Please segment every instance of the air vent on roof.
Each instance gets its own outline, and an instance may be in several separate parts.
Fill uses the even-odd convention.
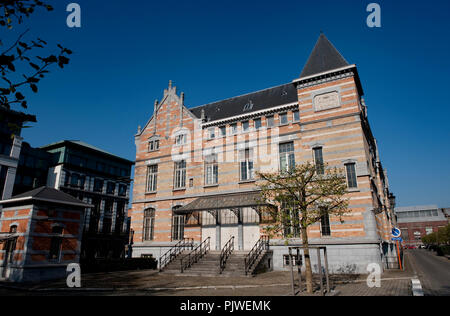
[[[253,104],[251,100],[244,106],[243,112],[244,111],[249,111],[253,109]]]

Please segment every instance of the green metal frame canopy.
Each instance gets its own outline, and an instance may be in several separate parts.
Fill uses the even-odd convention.
[[[234,193],[219,195],[203,197],[198,198],[190,203],[176,210],[176,214],[189,214],[193,212],[204,211],[208,211],[226,209],[235,209],[240,208],[247,207],[270,206],[266,204],[260,202],[260,191],[252,191],[250,192],[238,193]]]

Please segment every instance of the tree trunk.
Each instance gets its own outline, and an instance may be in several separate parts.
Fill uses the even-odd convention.
[[[306,275],[306,279],[305,284],[306,282],[307,293],[313,294],[313,279],[311,263],[309,250],[309,246],[307,233],[307,229],[303,227],[302,228],[302,241],[304,249],[305,265]]]

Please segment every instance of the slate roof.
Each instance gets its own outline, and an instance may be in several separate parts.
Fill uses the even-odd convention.
[[[0,204],[4,204],[11,203],[23,200],[33,200],[53,202],[57,203],[74,205],[84,207],[91,207],[91,205],[84,202],[68,194],[56,189],[47,187],[39,187],[41,188],[34,189],[30,191],[14,196],[10,199],[2,201],[0,201]]]
[[[321,34],[310,56],[301,73],[300,78],[302,78],[336,69],[344,67],[350,65],[345,59],[328,39],[324,34]]]
[[[260,192],[246,192],[244,193],[240,193],[220,195],[204,197],[199,198],[181,208],[175,211],[179,214],[188,213],[195,211],[204,211],[226,209],[234,208],[249,207],[261,205],[259,201],[260,197]]]
[[[251,113],[299,101],[295,84],[291,83],[286,84],[244,95],[235,97],[228,99],[189,109],[196,117],[201,118],[202,108],[205,112],[205,116],[208,121],[214,121]]]

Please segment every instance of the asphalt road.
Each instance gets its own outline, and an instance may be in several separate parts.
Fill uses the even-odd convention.
[[[450,260],[444,257],[438,257],[434,253],[427,250],[418,249],[416,250],[408,250],[408,258],[413,269],[422,283],[422,287],[426,296],[450,296]]]

